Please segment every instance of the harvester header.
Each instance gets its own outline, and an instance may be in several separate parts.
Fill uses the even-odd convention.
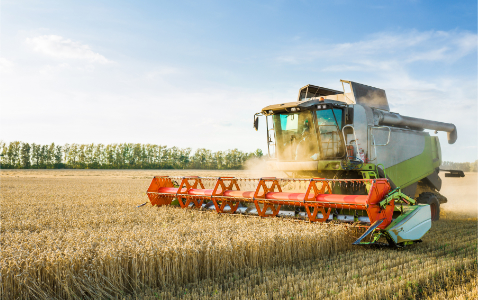
[[[384,236],[391,245],[398,247],[418,241],[431,226],[431,217],[429,207],[424,205],[405,210],[395,203],[414,204],[414,200],[401,193],[399,189],[392,191],[388,179],[359,179],[355,180],[315,178],[309,179],[299,179],[266,177],[262,178],[206,177],[189,176],[181,177],[155,176],[146,192],[152,205],[177,205],[183,208],[194,208],[204,210],[214,210],[218,213],[241,214],[257,215],[261,217],[274,217],[278,216],[304,219],[313,222],[335,221],[348,223],[370,229],[354,244],[364,244],[377,243],[380,237]],[[405,220],[401,222],[394,221],[398,214],[409,216],[423,210],[422,214],[428,210],[428,218],[421,218],[420,225],[415,221]],[[348,189],[349,194],[335,194],[333,190],[343,190]],[[365,236],[371,234],[371,242],[362,242]],[[400,232],[390,232],[390,228],[401,227]]]

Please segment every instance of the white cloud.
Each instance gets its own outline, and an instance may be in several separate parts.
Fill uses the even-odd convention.
[[[457,32],[413,32],[398,34],[378,33],[355,42],[322,45],[309,43],[307,47],[295,46],[281,53],[283,63],[279,64],[275,60],[272,69],[265,55],[258,54],[259,59],[245,73],[239,69],[217,66],[213,71],[232,74],[235,81],[206,76],[208,71],[191,66],[168,60],[154,61],[125,58],[113,68],[98,68],[93,72],[78,72],[110,61],[86,45],[60,37],[30,34],[28,52],[10,51],[6,64],[11,66],[11,75],[2,77],[4,99],[11,99],[5,103],[0,125],[16,122],[16,126],[3,134],[6,141],[18,139],[43,143],[138,142],[218,150],[233,148],[250,151],[260,147],[266,152],[264,118],[260,122],[259,133],[252,130],[252,115],[267,105],[294,101],[298,88],[308,83],[341,89],[339,78],[356,81],[385,89],[393,111],[409,116],[454,123],[459,130],[459,138],[456,145],[447,145],[445,136],[441,137],[444,160],[476,160],[476,151],[457,151],[476,145],[476,74],[469,71],[455,72],[462,64],[456,60],[476,51],[476,34]],[[59,58],[55,61],[38,59],[38,55]],[[415,62],[420,62],[420,68],[415,68]],[[31,48],[39,53],[33,55]]]
[[[160,79],[166,76],[182,74],[183,72],[181,69],[173,67],[160,67],[162,68],[157,68],[153,70],[146,73],[145,77],[149,80],[153,80]]]
[[[383,32],[372,35],[361,41],[349,43],[332,44],[312,43],[303,43],[299,46],[290,48],[284,53],[277,56],[276,60],[285,63],[296,64],[328,61],[336,59],[356,66],[363,66],[364,70],[368,72],[370,65],[370,61],[376,62],[375,66],[385,65],[385,67],[393,62],[406,63],[410,63],[418,61],[444,61],[453,62],[476,51],[477,45],[477,34],[469,32],[465,32],[451,31],[447,32],[441,31],[430,31],[424,32],[411,31],[404,33],[397,33]]]
[[[9,70],[14,64],[9,60],[3,57],[0,57],[0,71],[4,72],[5,71]]]
[[[477,33],[456,30],[448,31],[431,31],[421,32],[414,30],[405,32],[383,32],[374,34],[355,42],[328,44],[317,42],[298,43],[275,56],[283,67],[299,70],[305,74],[301,78],[312,78],[318,84],[327,85],[328,78],[340,77],[385,89],[392,111],[407,116],[452,123],[457,126],[459,134],[458,142],[453,145],[446,144],[446,135],[442,134],[442,152],[445,160],[476,160],[476,152],[470,151],[477,143],[477,122],[476,113],[478,108],[477,97],[476,72]],[[332,85],[329,87],[341,89],[340,85]],[[474,68],[465,68],[465,64],[475,66]]]
[[[78,42],[67,39],[57,35],[45,35],[26,39],[26,43],[35,51],[59,59],[72,59],[86,61],[92,63],[97,63],[104,64],[112,62],[100,54],[93,52],[88,45],[82,44]]]

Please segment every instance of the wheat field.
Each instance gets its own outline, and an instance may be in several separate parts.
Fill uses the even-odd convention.
[[[256,217],[233,216],[168,207],[154,208],[149,205],[135,208],[147,200],[145,192],[153,175],[250,176],[256,175],[243,171],[182,171],[18,170],[1,170],[1,291],[2,299],[256,299],[405,299],[409,298],[436,299],[475,299],[477,284],[477,221],[475,211],[465,206],[476,205],[476,185],[473,195],[463,196],[464,187],[452,193],[459,195],[455,211],[451,201],[443,206],[441,220],[436,222],[420,244],[401,250],[366,248],[352,248],[350,242],[361,233],[347,227],[278,219],[263,219]],[[445,178],[444,184],[457,184]],[[468,181],[472,178],[477,174],[467,174]]]
[[[170,207],[154,208],[150,206],[136,207],[147,199],[145,193],[151,178],[135,177],[123,178],[110,174],[103,176],[86,176],[81,172],[66,172],[65,176],[52,176],[26,172],[11,176],[9,172],[2,176],[2,218],[1,255],[2,294],[6,299],[25,298],[112,298],[141,291],[146,287],[168,288],[203,279],[218,277],[239,269],[274,266],[327,255],[350,247],[351,237],[350,232],[340,226],[318,226],[302,222],[220,215],[212,212],[203,212]],[[92,172],[97,175],[105,175],[100,172]]]

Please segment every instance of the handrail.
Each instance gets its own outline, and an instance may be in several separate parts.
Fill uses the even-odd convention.
[[[391,128],[387,126],[374,126],[376,127],[371,127],[371,131],[372,133],[374,146],[385,146],[389,144],[390,140],[391,132]],[[375,139],[373,133],[373,129],[380,129],[383,128],[387,128],[388,130],[388,136],[387,143],[385,144],[375,144]]]
[[[355,146],[356,153],[355,157],[359,158],[358,153],[358,147],[357,140],[354,127],[353,126],[353,125],[348,124],[350,125],[347,125],[343,126],[342,131],[343,137],[344,139],[346,155],[347,155],[347,146],[351,145],[352,147],[353,145],[352,143],[348,144],[347,141],[345,134],[345,128],[348,127],[352,128],[353,133],[354,137],[354,140],[356,147]]]
[[[386,146],[389,144],[391,135],[391,128],[387,126],[374,126],[376,127],[371,127],[370,132],[372,136],[372,138],[374,150],[375,157],[372,160],[372,161],[376,159],[377,159],[377,155],[376,146]],[[373,129],[380,129],[382,128],[386,128],[389,130],[388,134],[388,138],[386,144],[376,144],[375,139],[375,137],[373,133]]]
[[[268,154],[269,158],[277,158],[277,150],[276,143],[275,130],[273,122],[272,121],[272,126],[269,130],[268,123],[268,116],[265,116],[266,120],[267,134],[267,138]],[[271,156],[271,151],[270,147],[273,146],[274,148],[274,157]],[[272,142],[272,137],[275,140],[273,141]],[[272,134],[268,133],[271,132],[272,132]]]

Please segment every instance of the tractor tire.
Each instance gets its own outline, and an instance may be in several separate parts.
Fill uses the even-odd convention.
[[[440,217],[440,202],[439,202],[437,197],[434,193],[428,192],[425,192],[421,193],[417,199],[416,199],[418,203],[422,204],[426,204],[430,205],[432,221],[438,221]]]

